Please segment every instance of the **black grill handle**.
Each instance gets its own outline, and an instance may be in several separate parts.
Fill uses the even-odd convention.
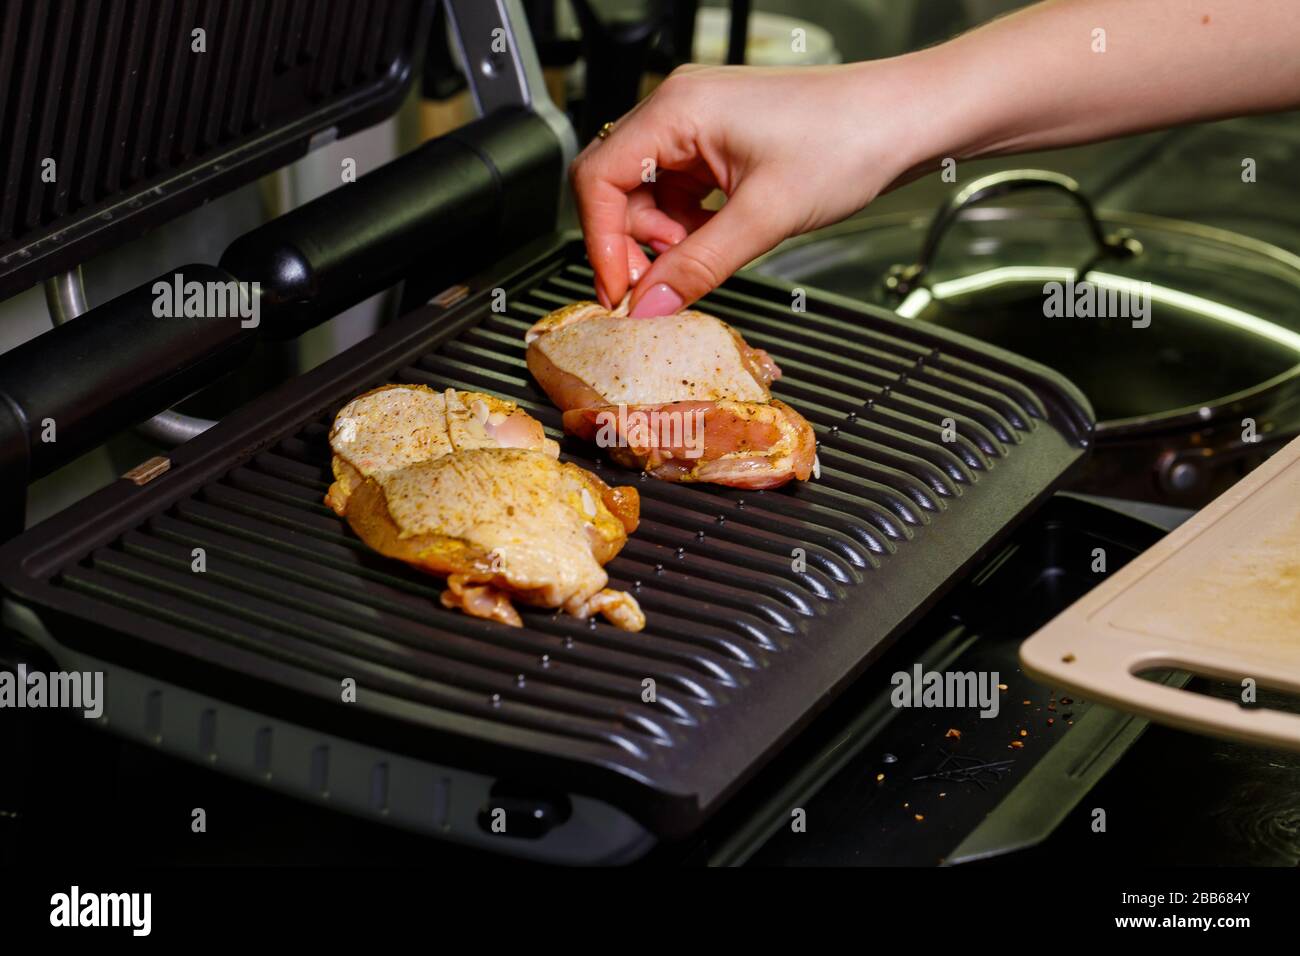
[[[174,294],[161,303],[162,288],[192,282],[230,287],[235,277],[212,265],[190,264],[174,269],[0,355],[0,539],[20,531],[27,483],[60,467],[116,433],[172,405],[242,362],[252,349],[257,332],[234,301],[216,317],[183,315],[174,315]]]
[[[220,265],[241,279],[259,284],[268,334],[291,337],[411,275],[435,292],[499,260],[506,252],[555,229],[562,168],[561,145],[549,126],[529,110],[508,108],[445,135],[240,237],[225,252]]]
[[[178,267],[0,356],[0,541],[22,530],[26,484],[209,384],[247,358],[259,333],[288,339],[409,276],[408,286],[427,284],[428,295],[487,267],[511,250],[555,229],[562,168],[561,144],[549,125],[532,112],[512,107],[444,136],[241,237],[228,248],[219,267],[198,264]],[[184,282],[238,284],[257,298],[257,327],[243,317],[157,317],[155,284],[173,284],[178,273]]]

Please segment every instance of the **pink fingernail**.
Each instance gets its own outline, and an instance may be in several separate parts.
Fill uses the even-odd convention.
[[[671,287],[663,283],[654,286],[639,302],[630,314],[634,317],[656,317],[674,314],[682,308],[684,301]]]
[[[606,308],[610,308],[610,299],[600,279],[595,277],[594,284],[594,288],[598,301]]]

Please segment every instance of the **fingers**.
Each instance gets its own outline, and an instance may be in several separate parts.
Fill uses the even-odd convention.
[[[594,181],[577,192],[579,213],[589,260],[596,274],[594,283],[597,297],[606,308],[610,308],[622,298],[629,286],[629,255],[627,229],[627,198],[624,192],[611,183]]]
[[[660,254],[632,292],[630,315],[638,317],[669,314],[696,300],[719,285],[736,271],[758,256],[774,247],[786,237],[785,222],[773,214],[773,205],[767,198],[773,193],[752,179],[745,182],[717,213],[682,241]]]
[[[629,204],[628,223],[630,234],[637,242],[648,244],[657,249],[669,247],[680,242],[686,237],[687,227],[663,210],[654,205],[654,196],[647,191],[640,193],[640,201],[634,201]]]
[[[641,105],[619,121],[611,137],[592,144],[575,160],[571,176],[590,263],[595,271],[597,295],[607,307],[617,303],[631,287],[628,237],[663,247],[680,242],[685,230],[669,216],[657,215],[644,177],[647,172],[673,168],[690,162],[695,154],[691,130],[683,128],[673,116],[647,119],[649,111]],[[647,200],[633,199],[634,194],[647,196]]]
[[[627,252],[627,259],[629,282],[629,286],[634,286],[649,270],[650,262],[638,242],[633,237],[625,237]],[[605,307],[612,308],[619,303],[615,302]]]
[[[595,283],[597,297],[606,308],[612,308],[620,302],[624,296],[649,270],[650,261],[641,247],[641,242],[650,245],[657,251],[662,251],[681,241],[686,235],[685,228],[652,205],[653,198],[646,194],[641,202],[631,201],[624,216],[625,227],[611,230],[609,239],[600,244],[600,258],[604,265],[597,265],[597,257],[592,251],[593,243],[588,235],[589,256],[597,272]],[[616,279],[607,285],[608,276],[618,271],[614,268],[618,255],[617,249],[621,245],[623,252],[623,263],[626,277],[621,283]]]
[[[657,206],[671,219],[684,227],[685,232],[694,232],[712,217],[714,213],[701,207],[701,201],[715,190],[716,184],[711,174],[702,179],[666,171],[659,179],[654,188],[654,199]]]

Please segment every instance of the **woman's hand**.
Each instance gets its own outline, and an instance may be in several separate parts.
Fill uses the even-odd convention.
[[[790,236],[842,219],[865,205],[927,157],[929,117],[921,101],[922,77],[907,57],[848,66],[783,69],[690,66],[677,70],[649,97],[619,121],[607,139],[593,141],[575,161],[572,176],[598,297],[609,308],[632,289],[631,315],[669,315],[708,292],[748,262]],[[720,212],[707,212],[699,203],[716,188],[729,197]],[[643,243],[660,253],[652,265],[637,244]]]

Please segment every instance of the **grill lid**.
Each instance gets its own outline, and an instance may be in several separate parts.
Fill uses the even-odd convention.
[[[328,424],[337,409],[360,391],[388,381],[491,391],[517,401],[560,439],[560,416],[526,373],[522,332],[547,310],[591,293],[591,274],[576,238],[524,254],[470,285],[470,296],[449,309],[419,309],[325,365],[259,399],[174,453],[170,470],[143,487],[122,480],[0,548],[0,579],[10,596],[35,608],[60,645],[334,733],[473,770],[612,800],[663,835],[691,830],[1082,460],[1092,422],[1087,403],[1069,383],[1047,370],[950,332],[907,324],[883,311],[810,291],[805,313],[792,313],[790,288],[765,280],[734,278],[702,304],[776,357],[785,373],[774,391],[809,419],[820,440],[821,480],[768,492],[667,484],[613,468],[584,444],[564,439],[564,455],[615,483],[635,483],[642,495],[642,525],[609,568],[612,586],[634,591],[648,617],[640,634],[526,608],[524,630],[470,618],[439,607],[440,582],[369,551],[321,501],[329,480]],[[348,676],[360,686],[356,704],[339,705],[339,685]],[[506,311],[493,312],[494,289],[505,289]],[[193,571],[194,548],[204,548],[206,571]]]
[[[398,107],[421,46],[429,11],[429,0],[195,0],[127,3],[122,0],[12,0],[0,6],[0,300],[303,155],[315,138],[342,136],[382,119]]]

